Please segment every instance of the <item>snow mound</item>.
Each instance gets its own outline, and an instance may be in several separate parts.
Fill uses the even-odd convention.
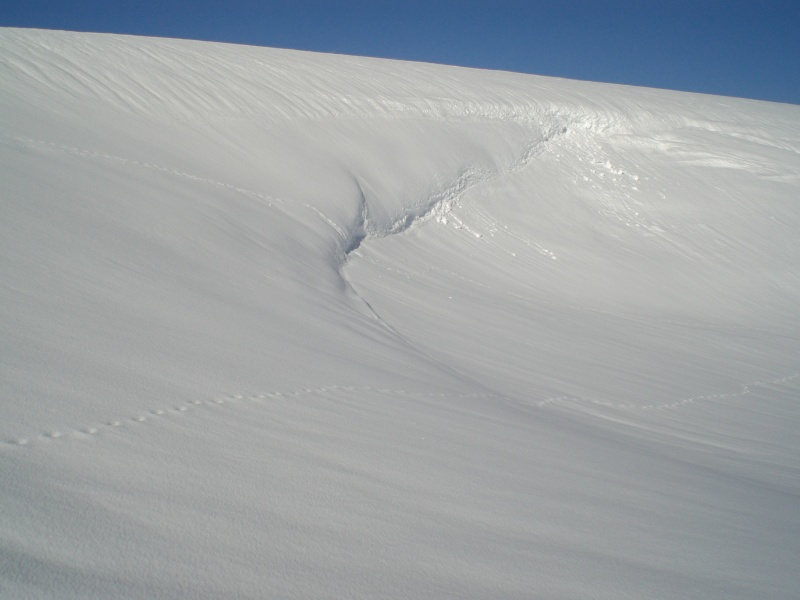
[[[0,30],[0,175],[3,180],[0,347],[0,589],[9,597],[44,598],[488,598],[794,598],[798,585],[795,564],[800,548],[800,205],[800,107],[442,66],[164,39],[5,29]]]

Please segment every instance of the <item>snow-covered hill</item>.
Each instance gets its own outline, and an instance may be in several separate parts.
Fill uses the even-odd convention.
[[[0,369],[0,598],[630,598],[797,598],[800,581],[800,107],[441,66],[162,39],[0,29]]]

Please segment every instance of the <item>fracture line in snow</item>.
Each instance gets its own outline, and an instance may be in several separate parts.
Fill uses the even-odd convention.
[[[472,229],[452,213],[465,193],[480,185],[511,175],[523,169],[537,157],[549,149],[550,145],[568,133],[568,129],[565,125],[556,131],[543,133],[541,138],[535,138],[526,144],[518,157],[503,169],[480,169],[472,167],[465,168],[447,185],[429,197],[427,202],[407,208],[394,218],[392,225],[385,230],[377,230],[366,221],[367,212],[363,210],[363,221],[360,227],[364,234],[357,244],[351,244],[347,253],[358,248],[362,240],[378,237],[400,234],[421,225],[431,219],[443,224],[448,224],[448,218],[452,220],[457,229],[462,229],[477,238],[481,238],[482,234]]]

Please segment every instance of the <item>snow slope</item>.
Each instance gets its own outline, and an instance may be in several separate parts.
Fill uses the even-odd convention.
[[[162,39],[0,29],[0,244],[0,598],[797,598],[800,579],[800,107],[450,67]]]

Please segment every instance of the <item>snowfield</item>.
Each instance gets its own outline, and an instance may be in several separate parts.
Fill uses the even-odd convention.
[[[0,591],[2,599],[524,598],[569,599],[797,599],[800,584],[800,106],[412,63],[164,39],[3,29],[0,38]]]

